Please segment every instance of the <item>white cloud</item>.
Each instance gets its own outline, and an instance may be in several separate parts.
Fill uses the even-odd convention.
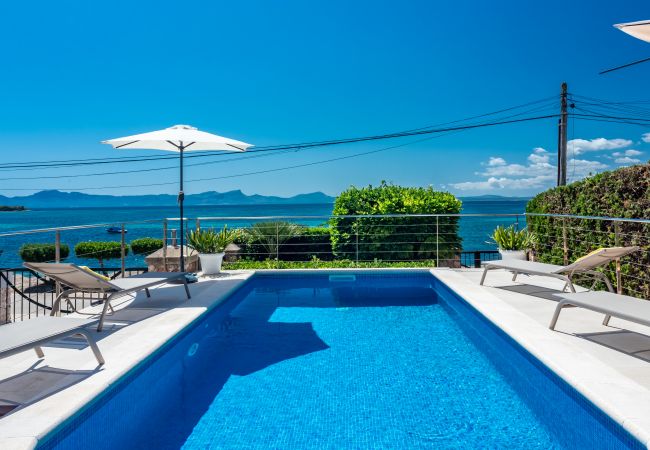
[[[527,164],[510,164],[502,158],[491,157],[485,165],[485,171],[477,174],[488,178],[486,180],[455,183],[449,184],[453,188],[464,191],[485,191],[505,189],[510,190],[526,190],[547,188],[553,185],[557,176],[557,167],[550,162],[550,153],[542,148],[535,148],[527,158]],[[567,170],[570,180],[574,181],[607,168],[607,165],[599,161],[579,159],[574,158],[567,161]],[[491,164],[494,159],[500,160],[499,165]]]
[[[642,135],[642,138],[643,142],[650,143],[650,133],[646,133]]]
[[[642,161],[640,160],[635,158],[631,158],[627,156],[624,157],[616,158],[614,162],[618,164],[634,164],[639,163]]]
[[[506,164],[506,162],[503,158],[499,157],[490,157],[488,163],[487,161],[487,166],[501,166]]]
[[[639,151],[634,149],[630,149],[623,152],[616,152],[612,153],[613,158],[614,157],[618,157],[627,156],[629,157],[638,156],[642,154],[643,153]]]
[[[575,139],[569,140],[567,146],[569,155],[579,155],[588,152],[619,149],[632,145],[633,141],[625,139],[616,138],[616,139],[596,138],[591,140],[579,139]]]

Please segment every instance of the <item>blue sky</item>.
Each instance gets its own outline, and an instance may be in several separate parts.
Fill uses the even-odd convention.
[[[557,95],[564,79],[574,94],[605,99],[630,101],[649,100],[650,63],[600,76],[599,70],[650,56],[650,45],[615,30],[611,24],[650,18],[646,1],[504,1],[404,2],[382,1],[95,2],[65,1],[35,3],[13,2],[3,5],[3,26],[0,33],[4,65],[0,75],[0,144],[4,163],[12,162],[153,155],[146,151],[115,151],[99,141],[153,130],[181,123],[261,146],[385,133],[451,121]],[[557,140],[555,119],[455,133],[366,156],[291,170],[187,184],[186,193],[240,189],[245,192],[285,196],[319,190],[333,195],[350,185],[376,184],[383,180],[406,185],[433,186],[464,195],[486,194],[529,195],[553,184]],[[105,176],[77,177],[88,173],[169,166],[169,162],[92,167],[4,172],[0,193],[14,196],[52,187],[66,190],[105,187],[87,192],[117,194],[177,192],[176,185],[113,188],[177,180],[177,170]],[[568,166],[572,180],[593,172],[649,159],[649,127],[573,120],[569,132],[575,152]],[[285,154],[220,163],[188,167],[186,179],[227,176],[312,162],[408,143],[415,138],[321,148]],[[36,178],[64,174],[59,180]]]

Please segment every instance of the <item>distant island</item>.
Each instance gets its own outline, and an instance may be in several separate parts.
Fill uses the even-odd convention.
[[[27,209],[25,207],[21,205],[11,206],[4,206],[0,205],[0,212],[22,211],[24,211]]]
[[[480,201],[487,202],[500,201],[498,202],[509,201],[527,201],[531,199],[531,197],[514,197],[495,195],[482,195],[480,196],[457,197],[462,201],[471,201],[476,202]]]
[[[3,208],[16,208],[10,210],[23,210],[27,208],[58,208],[109,207],[151,207],[172,206],[176,205],[177,197],[169,194],[121,196],[87,194],[78,192],[64,192],[56,190],[45,190],[30,195],[12,197],[0,196],[0,204],[8,205]],[[306,193],[290,197],[285,197],[244,194],[240,189],[226,192],[211,191],[198,194],[185,195],[185,206],[232,205],[274,205],[297,204],[330,204],[334,202],[334,198],[321,192]]]

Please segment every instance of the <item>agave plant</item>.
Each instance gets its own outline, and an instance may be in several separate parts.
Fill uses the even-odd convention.
[[[201,254],[211,254],[224,252],[227,246],[236,240],[237,232],[233,230],[229,230],[225,224],[224,226],[220,231],[216,231],[213,229],[201,229],[193,230],[187,233],[187,237],[188,245]]]
[[[494,243],[496,243],[501,250],[526,250],[533,247],[534,241],[534,235],[528,232],[526,228],[519,230],[516,229],[514,225],[507,227],[499,226],[495,229],[491,238]]]
[[[255,224],[250,228],[246,230],[251,242],[261,245],[270,255],[278,255],[280,246],[293,237],[301,235],[302,228],[298,225],[288,222],[278,221],[276,222],[260,222]]]

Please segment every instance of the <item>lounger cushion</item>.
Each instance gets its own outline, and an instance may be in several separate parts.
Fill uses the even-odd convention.
[[[563,300],[567,300],[570,304],[606,314],[633,322],[646,325],[650,325],[650,301],[640,299],[604,291],[590,291],[590,292],[563,294],[554,294]]]
[[[76,329],[82,328],[92,324],[97,321],[80,318],[58,317],[42,316],[19,322],[12,323],[0,326],[0,356],[5,352],[26,346],[31,343],[40,341],[47,338],[54,338],[61,335],[70,334]]]

